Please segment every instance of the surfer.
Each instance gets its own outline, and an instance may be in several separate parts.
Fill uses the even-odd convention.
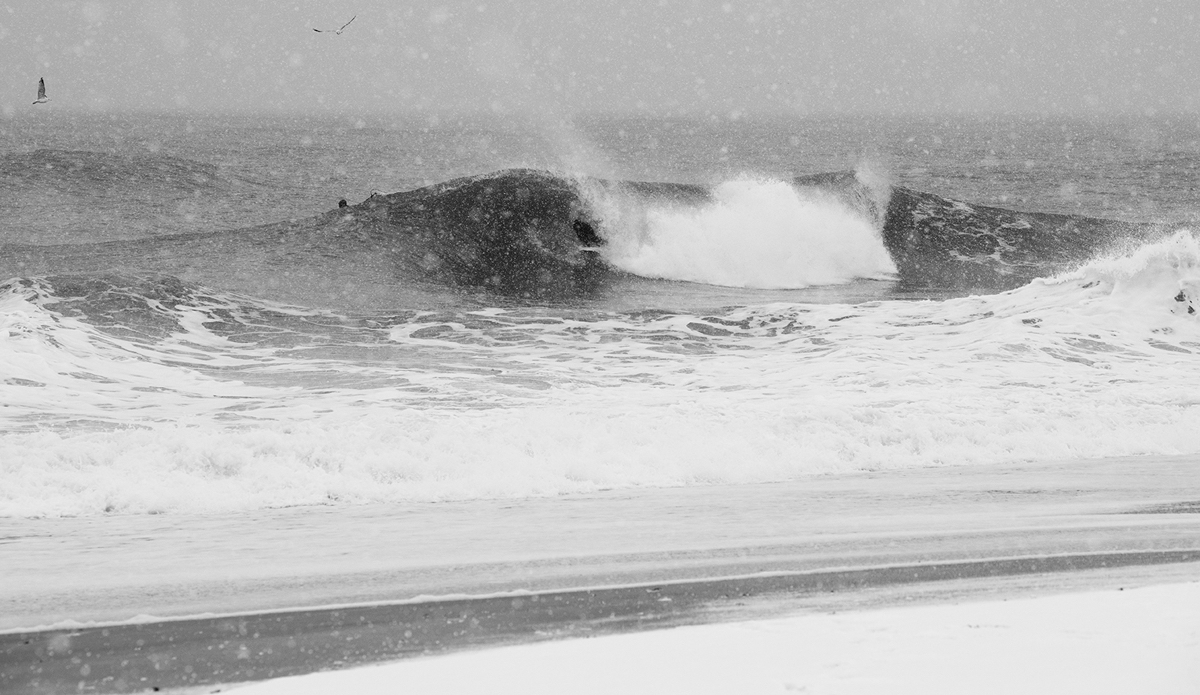
[[[338,205],[339,208],[344,208],[348,207],[348,204],[347,200],[343,198],[339,200]]]
[[[37,98],[33,103],[35,105],[45,103],[50,100],[46,93],[44,78],[39,78]]]
[[[598,235],[590,224],[583,220],[578,218],[572,223],[572,228],[575,233],[578,240],[584,247],[593,249],[604,244],[604,240]]]

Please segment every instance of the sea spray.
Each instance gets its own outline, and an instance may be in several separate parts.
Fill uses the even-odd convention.
[[[641,276],[737,287],[785,289],[844,283],[861,278],[885,278],[896,272],[876,226],[868,216],[830,194],[809,189],[800,190],[786,182],[746,177],[724,182],[713,189],[710,202],[697,206],[677,203],[645,204],[633,210],[618,210],[615,219],[604,218],[609,244],[604,256],[618,268]],[[602,217],[614,208],[611,201],[599,210]]]
[[[881,163],[870,159],[865,159],[857,165],[854,172],[856,181],[860,184],[870,203],[871,216],[877,228],[882,230],[893,189],[893,183],[891,175]]]

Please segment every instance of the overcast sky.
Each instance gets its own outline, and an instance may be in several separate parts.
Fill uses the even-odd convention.
[[[1079,0],[849,0],[808,2],[797,0],[480,0],[468,3],[427,0],[87,0],[0,0],[0,112],[10,115],[31,107],[38,77],[44,77],[55,109],[358,111],[459,110],[721,114],[771,112],[1068,112],[1200,113],[1200,0]],[[354,16],[358,17],[341,35],[314,32],[312,28],[336,28]]]

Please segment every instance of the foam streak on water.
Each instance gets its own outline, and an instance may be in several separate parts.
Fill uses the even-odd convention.
[[[1003,294],[933,302],[820,305],[770,304],[706,315],[497,309],[345,319],[204,293],[173,309],[153,300],[138,314],[124,309],[126,326],[154,315],[176,322],[166,338],[138,338],[71,315],[44,288],[9,285],[0,301],[0,515],[44,515],[245,509],[284,505],[545,495],[610,487],[780,480],[835,471],[1156,453],[1200,453],[1200,390],[1200,243],[1185,231],[1168,240]]]

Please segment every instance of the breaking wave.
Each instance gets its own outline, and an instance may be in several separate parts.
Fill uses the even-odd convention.
[[[844,283],[856,279],[890,278],[896,271],[873,220],[827,193],[804,191],[787,182],[759,180],[747,177],[720,184],[713,189],[710,201],[700,206],[650,206],[642,210],[641,219],[631,221],[628,214],[617,213],[617,223],[603,225],[609,236],[605,258],[618,268],[641,276],[737,287],[785,289]]]
[[[410,191],[372,196],[361,203],[313,217],[230,231],[63,246],[0,245],[0,276],[111,272],[160,272],[256,296],[313,306],[346,307],[370,293],[373,307],[415,309],[477,295],[480,302],[562,302],[627,294],[623,305],[638,304],[637,289],[625,281],[632,277],[738,288],[780,289],[838,285],[858,279],[885,279],[899,291],[941,297],[1000,292],[1079,266],[1098,253],[1129,241],[1159,238],[1170,229],[1073,216],[1020,212],[969,204],[895,186],[883,195],[851,173],[814,175],[789,182],[740,178],[714,186],[584,179],[544,171],[517,169],[459,179]],[[324,301],[309,288],[318,288],[332,299]]]

